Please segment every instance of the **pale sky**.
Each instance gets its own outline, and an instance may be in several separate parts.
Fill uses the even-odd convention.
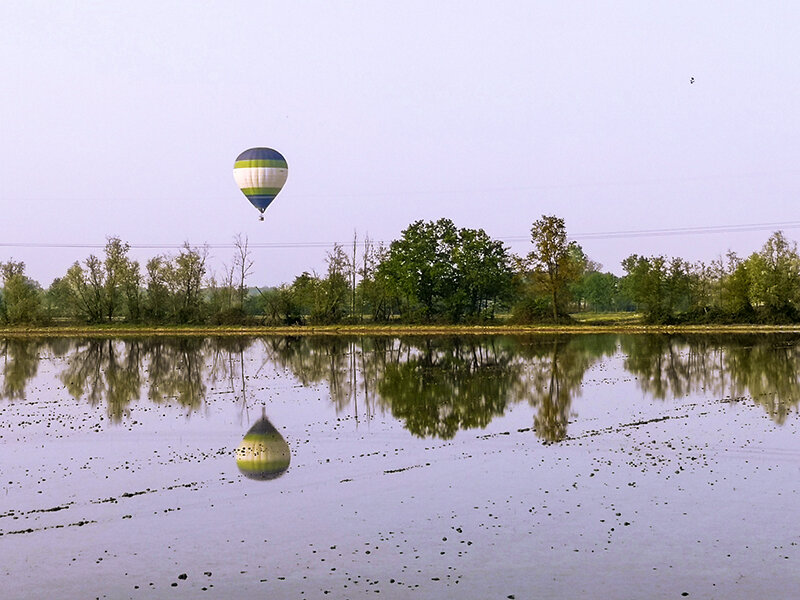
[[[240,232],[253,243],[298,244],[352,240],[353,232],[388,242],[414,221],[450,217],[458,227],[484,228],[492,238],[529,240],[530,224],[544,213],[560,215],[590,257],[619,275],[621,260],[630,254],[659,254],[708,261],[731,249],[745,256],[761,247],[775,226],[724,234],[581,238],[578,234],[782,223],[789,238],[797,238],[794,206],[800,187],[800,4],[789,2],[623,2],[443,1],[149,2],[4,0],[0,5],[0,244],[100,244],[113,234],[134,245],[227,244]],[[289,162],[288,182],[262,221],[235,185],[231,171],[237,154],[253,145],[278,149]],[[308,270],[324,271],[325,247],[287,247],[256,249],[253,284],[278,284]],[[46,287],[75,261],[102,250],[0,246],[0,260],[25,260],[28,274]],[[232,250],[212,248],[212,270],[231,260]],[[136,249],[132,256],[143,260],[166,250]],[[525,254],[530,244],[514,240],[512,250]]]

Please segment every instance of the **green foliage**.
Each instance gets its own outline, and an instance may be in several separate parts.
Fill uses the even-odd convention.
[[[73,318],[91,323],[112,322],[118,317],[123,317],[130,321],[138,321],[141,316],[141,281],[138,262],[128,259],[129,245],[118,238],[112,237],[107,240],[104,260],[92,254],[82,263],[75,262],[63,278],[58,279],[53,294]]]
[[[190,324],[203,322],[204,308],[201,295],[206,269],[207,249],[191,248],[187,242],[173,261],[173,266],[169,271],[167,279],[172,297],[172,315],[174,322]]]
[[[283,285],[277,288],[271,288],[260,293],[260,304],[265,323],[275,325],[295,325],[302,324],[303,320],[303,311],[297,299],[297,294],[294,286]]]
[[[24,275],[25,264],[21,262],[10,261],[0,265],[0,274],[3,280],[2,294],[0,294],[0,322],[10,325],[40,324],[44,321],[43,301],[42,303],[43,293],[39,284]]]
[[[755,253],[748,258],[745,265],[746,275],[749,282],[749,290],[748,297],[751,305],[755,307],[761,320],[767,322],[790,322],[798,320],[798,302],[800,294],[800,258],[797,252],[797,244],[789,242],[781,232],[775,232],[767,241],[760,252]]]
[[[316,300],[318,294],[319,278],[314,274],[305,272],[295,278],[291,288],[291,295],[288,299],[291,303],[293,314],[297,315],[300,319],[305,319],[305,316],[314,312]]]
[[[452,290],[455,274],[450,258],[450,250],[456,239],[456,228],[447,218],[434,222],[416,221],[401,233],[401,238],[392,242],[386,259],[379,265],[378,270],[381,279],[385,281],[390,292],[398,298],[401,304],[402,317],[410,321],[431,321],[445,314],[444,299]]]
[[[103,312],[110,323],[116,314],[120,312],[119,307],[123,300],[122,284],[131,268],[130,262],[127,256],[129,249],[129,245],[118,238],[114,237],[108,239],[105,249],[105,258],[100,276],[100,284],[102,288],[102,295]],[[138,263],[135,269],[138,273]]]
[[[403,231],[399,240],[393,241],[385,258],[377,267],[377,280],[382,283],[382,290],[400,306],[401,318],[413,322],[459,322],[466,319],[474,320],[483,317],[493,318],[497,305],[507,299],[511,289],[512,273],[508,254],[502,243],[492,240],[483,230],[459,229],[447,218],[433,222],[417,221]]]
[[[611,273],[602,273],[598,271],[591,271],[584,274],[581,280],[578,291],[587,304],[590,309],[594,311],[612,311],[619,308],[620,301],[618,293],[618,286],[619,278]]]
[[[732,251],[728,253],[725,260],[715,261],[709,268],[702,264],[690,265],[679,258],[629,256],[622,263],[627,274],[619,284],[623,293],[630,297],[645,314],[645,321],[653,323],[728,323],[740,322],[763,323],[785,323],[796,322],[800,316],[800,258],[795,244],[789,242],[781,232],[775,232],[767,241],[761,250],[742,262]]]
[[[397,297],[391,292],[391,282],[387,277],[385,272],[379,272],[377,267],[387,259],[388,249],[382,244],[375,246],[367,239],[365,245],[363,256],[363,264],[359,272],[361,279],[358,285],[359,315],[369,314],[374,322],[387,322],[393,313],[398,301]]]
[[[549,323],[553,321],[553,316],[551,302],[545,297],[534,292],[529,292],[520,294],[517,301],[513,304],[511,315],[511,322],[516,324],[537,323]],[[562,314],[561,321],[567,318]]]
[[[509,301],[512,288],[512,274],[509,257],[506,249],[501,242],[491,239],[483,230],[461,229],[458,233],[458,240],[452,256],[455,269],[458,275],[456,299],[451,308],[451,315],[455,321],[463,317],[473,320],[480,318],[494,319],[497,307]]]
[[[554,216],[543,215],[541,219],[534,222],[531,229],[531,239],[533,247],[526,260],[521,262],[518,271],[516,301],[512,309],[515,321],[522,322],[535,322],[548,321],[557,322],[569,320],[567,306],[573,295],[578,289],[578,284],[587,267],[588,259],[580,246],[575,242],[568,242],[564,220]],[[545,317],[542,310],[543,302],[547,302],[549,316]]]
[[[711,276],[718,281],[719,297],[717,305],[722,315],[721,320],[728,320],[738,322],[753,322],[755,318],[755,312],[750,300],[750,278],[747,266],[734,252],[728,252],[726,256],[727,262],[718,261],[715,271]]]
[[[310,321],[315,324],[329,324],[341,322],[347,313],[347,302],[350,297],[350,285],[348,275],[348,259],[341,246],[336,244],[327,256],[328,270],[325,278],[316,280],[314,287],[314,299],[310,316]]]
[[[626,273],[620,285],[625,292],[637,305],[644,314],[646,323],[666,324],[674,322],[678,311],[687,311],[691,305],[691,277],[689,264],[679,258],[668,259],[663,256],[645,257],[632,254],[621,263]]]
[[[171,300],[170,284],[172,277],[172,270],[167,257],[157,256],[150,259],[146,265],[146,286],[143,309],[145,320],[152,323],[166,322],[170,310]]]

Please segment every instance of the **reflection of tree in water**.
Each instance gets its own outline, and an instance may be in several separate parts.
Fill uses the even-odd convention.
[[[235,393],[244,386],[245,377],[244,372],[244,352],[252,343],[251,338],[238,338],[239,343],[233,345],[229,341],[233,338],[219,338],[214,340],[211,352],[211,362],[208,377],[213,389],[217,387],[222,382],[226,382],[230,392]]]
[[[615,352],[618,340],[625,355],[625,366],[647,393],[659,399],[701,391],[722,397],[750,396],[778,424],[800,403],[800,335],[674,335],[478,337],[302,337],[232,338],[145,338],[125,341],[102,339],[9,339],[0,341],[0,398],[23,399],[28,381],[37,375],[39,357],[45,352],[66,357],[66,366],[59,378],[74,397],[87,397],[94,406],[106,402],[109,417],[120,421],[131,401],[140,397],[146,385],[149,399],[156,402],[172,401],[193,409],[202,404],[209,381],[226,380],[247,406],[245,382],[270,362],[290,370],[304,386],[326,384],[337,410],[366,408],[367,419],[376,410],[386,410],[403,420],[414,435],[452,437],[459,428],[483,427],[515,403],[526,402],[535,408],[534,429],[543,442],[556,442],[566,437],[572,399],[579,391],[586,370],[600,357]],[[262,361],[248,368],[244,361]]]
[[[344,410],[350,403],[355,393],[357,384],[353,364],[357,350],[357,338],[337,336],[285,336],[265,339],[265,348],[274,362],[282,367],[290,369],[303,386],[311,386],[327,382],[330,392],[331,398],[338,410]]]
[[[152,402],[161,403],[175,398],[182,407],[196,408],[201,404],[206,394],[204,359],[204,351],[208,343],[201,338],[189,337],[169,339],[149,339],[144,349],[148,368],[148,397]]]
[[[512,354],[499,338],[465,342],[452,338],[330,337],[329,336],[272,338],[267,341],[274,361],[280,366],[290,369],[303,385],[328,384],[331,399],[339,411],[352,405],[357,419],[359,396],[363,399],[363,406],[368,420],[378,404],[406,422],[407,428],[416,435],[432,435],[449,438],[460,428],[483,426],[495,415],[502,413],[512,394],[509,386],[514,384]]]
[[[274,361],[288,369],[305,385],[327,382],[333,401],[340,410],[356,400],[356,391],[362,392],[367,407],[376,400],[404,422],[408,430],[416,435],[452,438],[459,429],[484,427],[496,416],[502,415],[508,406],[526,400],[540,410],[536,420],[537,434],[546,441],[557,441],[565,437],[571,397],[579,388],[584,372],[595,358],[616,349],[615,339],[610,336],[583,338],[469,336],[465,337],[344,338],[332,337],[275,338],[269,341]]]
[[[691,391],[693,382],[703,382],[708,372],[705,363],[708,356],[702,343],[694,347],[687,346],[684,337],[674,337],[664,334],[632,335],[621,336],[620,341],[625,355],[625,367],[631,373],[637,375],[640,387],[649,394],[658,399],[663,399],[669,396],[677,397],[685,395]]]
[[[127,340],[97,339],[79,340],[69,357],[67,366],[59,377],[73,397],[79,398],[85,395],[93,407],[106,402],[108,414],[112,421],[119,421],[124,416],[131,401],[140,398],[143,384],[142,374],[146,363],[148,398],[154,402],[162,402],[174,398],[180,405],[192,408],[199,406],[206,393],[203,359],[204,339],[191,337],[170,339],[154,338]]]
[[[529,402],[538,409],[534,419],[534,429],[538,437],[546,443],[554,443],[563,440],[567,434],[572,398],[580,393],[581,386],[586,370],[603,355],[611,355],[616,349],[616,339],[612,336],[593,336],[589,337],[561,336],[547,336],[528,340],[520,345],[520,356],[524,357],[528,368]]]
[[[0,355],[2,359],[2,387],[0,387],[0,397],[12,400],[24,398],[27,382],[38,372],[39,353],[44,344],[41,340],[23,339],[5,339],[0,342]]]
[[[136,341],[125,342],[109,339],[87,339],[76,342],[75,348],[69,357],[67,366],[59,377],[71,395],[76,398],[86,395],[92,406],[99,406],[105,401],[108,415],[112,421],[119,421],[123,416],[130,401],[140,397],[141,384],[140,363],[140,342]]]
[[[430,339],[407,344],[409,350],[404,359],[387,363],[377,387],[382,401],[389,405],[393,414],[404,421],[407,429],[413,434],[423,437],[431,436],[446,439],[452,438],[458,430],[486,426],[493,417],[503,414],[509,402],[514,400],[512,390],[517,389],[522,366],[514,363],[514,355],[506,345],[498,343],[497,338],[488,340],[448,338]]]
[[[73,342],[70,338],[29,338],[19,339],[12,338],[0,340],[0,362],[2,362],[2,385],[0,385],[0,398],[16,399],[24,397],[27,384],[37,374],[39,361],[43,353],[47,353],[59,357],[65,356],[72,350]]]
[[[250,399],[254,391],[248,391],[247,385],[251,377],[256,378],[271,359],[265,340],[259,340],[265,351],[260,353],[261,363],[254,373],[251,369],[246,369],[245,365],[247,352],[247,360],[253,363],[256,352],[248,352],[255,342],[255,338],[244,337],[230,338],[214,338],[211,353],[211,366],[207,376],[212,389],[218,389],[222,381],[227,388],[227,392],[232,393],[240,403],[240,421],[249,421]],[[266,400],[263,396],[260,401],[264,404]]]
[[[736,346],[727,352],[726,359],[727,367],[731,374],[731,397],[737,397],[749,394],[755,403],[761,405],[770,417],[779,424],[783,424],[790,410],[797,407],[800,402],[800,338],[795,337],[781,341],[765,342],[760,344]]]
[[[747,396],[762,407],[775,422],[782,424],[791,409],[800,404],[800,337],[796,335],[774,335],[743,334],[712,336],[622,336],[621,342],[626,355],[626,370],[637,376],[642,389],[657,398],[686,395],[694,391],[702,391],[721,397],[737,398]]]

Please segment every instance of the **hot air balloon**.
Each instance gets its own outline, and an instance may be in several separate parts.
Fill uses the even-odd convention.
[[[250,479],[261,480],[266,480],[278,478],[288,469],[291,457],[289,445],[262,411],[262,417],[249,430],[235,452],[237,465],[241,473]]]
[[[268,148],[252,148],[240,153],[235,162],[233,172],[235,181],[245,196],[261,213],[259,220],[263,221],[263,213],[280,191],[285,183],[288,175],[288,166],[284,157],[278,151]]]

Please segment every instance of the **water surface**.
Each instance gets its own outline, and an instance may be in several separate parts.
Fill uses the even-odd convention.
[[[800,337],[787,335],[719,336],[598,336],[346,338],[322,337],[0,340],[0,596],[4,598],[53,597],[308,597],[533,598],[537,597],[658,598],[791,598],[798,588],[800,447],[797,441],[797,406],[800,401]]]

